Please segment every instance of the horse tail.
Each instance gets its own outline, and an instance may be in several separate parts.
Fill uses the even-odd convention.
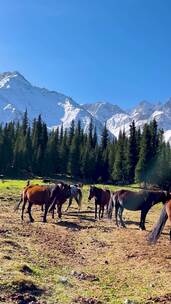
[[[23,193],[21,193],[20,198],[20,200],[14,208],[14,211],[16,211],[20,208],[19,207],[23,200]]]
[[[82,197],[83,197],[81,189],[78,189],[78,202],[77,200],[78,204],[79,210],[81,210],[82,201]]]
[[[55,201],[57,200],[53,200],[51,204],[49,209],[49,213],[54,212],[56,205],[58,202]]]
[[[166,210],[166,206],[164,206],[162,210],[159,218],[158,221],[155,226],[152,232],[149,234],[148,239],[149,243],[151,244],[155,244],[160,236],[163,230],[165,225],[168,218],[168,216]]]
[[[26,192],[27,190],[30,186],[30,181],[27,181],[26,187],[24,189],[21,193],[20,198],[20,200],[17,204],[14,209],[14,211],[17,211],[19,208],[21,204],[24,200],[27,200]]]

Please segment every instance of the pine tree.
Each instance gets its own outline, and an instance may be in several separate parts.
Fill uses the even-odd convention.
[[[112,176],[113,181],[117,183],[121,183],[123,184],[128,182],[128,167],[127,156],[128,144],[128,140],[125,135],[125,131],[121,132],[120,130],[119,137],[117,143],[117,148],[116,152],[115,161],[113,165]]]
[[[101,147],[102,151],[106,149],[108,144],[109,138],[109,134],[106,126],[106,122],[105,124],[102,132],[101,139]]]
[[[135,123],[134,120],[130,126],[129,136],[128,145],[128,173],[129,181],[132,183],[134,180],[135,174],[135,170],[138,159],[138,152],[137,141],[137,137]]]
[[[70,157],[68,167],[70,174],[74,177],[78,177],[80,174],[80,156],[79,141],[79,137],[77,133],[73,137],[70,149]]]
[[[151,135],[149,125],[145,124],[143,130],[143,132],[141,140],[141,145],[139,159],[136,167],[135,174],[135,180],[138,182],[145,182],[145,185],[148,181],[149,177],[149,165],[151,158]]]
[[[68,140],[68,144],[71,145],[72,141],[75,131],[75,122],[76,121],[72,120],[69,130]],[[61,138],[61,142],[62,144],[62,140]]]

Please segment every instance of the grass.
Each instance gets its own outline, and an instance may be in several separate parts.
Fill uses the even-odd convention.
[[[94,202],[88,203],[88,186],[83,187],[83,197],[82,212],[78,214],[75,202],[68,213],[63,215],[63,223],[57,223],[57,219],[53,220],[49,214],[47,224],[42,224],[42,214],[39,206],[33,207],[34,224],[29,224],[28,213],[25,217],[23,224],[20,218],[20,213],[14,213],[14,207],[26,182],[22,180],[8,180],[0,183],[0,198],[1,202],[0,223],[0,303],[18,303],[21,296],[29,303],[33,297],[40,303],[67,303],[98,303],[121,304],[127,299],[133,300],[138,304],[153,303],[157,297],[163,296],[165,303],[169,303],[168,296],[171,291],[171,260],[170,243],[168,239],[168,225],[156,246],[148,246],[146,237],[159,215],[161,207],[159,204],[151,209],[147,217],[147,231],[143,232],[138,230],[139,212],[124,212],[124,216],[127,223],[127,229],[118,229],[113,222],[106,219],[94,222]],[[113,191],[121,187],[105,186]],[[98,280],[90,280],[93,274]],[[137,186],[133,185],[131,188],[137,191]],[[40,180],[34,180],[33,183],[40,183]]]

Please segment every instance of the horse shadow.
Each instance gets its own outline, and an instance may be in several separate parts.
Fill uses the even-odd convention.
[[[80,230],[85,228],[79,224],[72,222],[66,221],[62,221],[55,224],[62,227],[65,227],[72,230]]]
[[[81,231],[81,230],[94,228],[94,226],[92,225],[86,226],[88,225],[82,225],[77,223],[66,221],[62,221],[55,224],[56,225],[67,228],[68,229],[75,231]]]
[[[66,215],[70,217],[71,216],[76,216],[82,221],[94,222],[96,221],[93,217],[89,216],[86,215],[89,214],[94,214],[94,211],[79,211],[81,212],[75,211],[69,211],[71,212],[67,212]]]
[[[133,225],[131,224],[138,226],[139,227],[140,222],[136,221],[128,220],[126,220],[124,221],[126,225]]]

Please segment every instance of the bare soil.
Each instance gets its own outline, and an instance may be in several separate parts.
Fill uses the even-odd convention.
[[[75,202],[68,213],[64,213],[62,222],[57,223],[57,214],[55,221],[48,214],[48,223],[42,223],[42,213],[39,207],[34,207],[32,214],[36,221],[30,225],[27,212],[23,223],[20,218],[20,212],[14,212],[14,207],[20,193],[18,189],[14,195],[10,187],[0,194],[0,203],[1,207],[0,216],[0,303],[16,303],[20,304],[35,303],[39,304],[64,303],[98,304],[107,303],[123,304],[127,300],[140,304],[163,303],[171,303],[171,246],[168,235],[169,229],[167,225],[156,246],[149,246],[147,242],[147,235],[160,215],[161,205],[153,207],[147,216],[146,231],[140,231],[138,227],[139,217],[139,212],[124,212],[127,229],[116,228],[114,221],[107,220],[94,221],[94,203],[87,203],[87,187],[85,187],[82,211],[78,214]]]

